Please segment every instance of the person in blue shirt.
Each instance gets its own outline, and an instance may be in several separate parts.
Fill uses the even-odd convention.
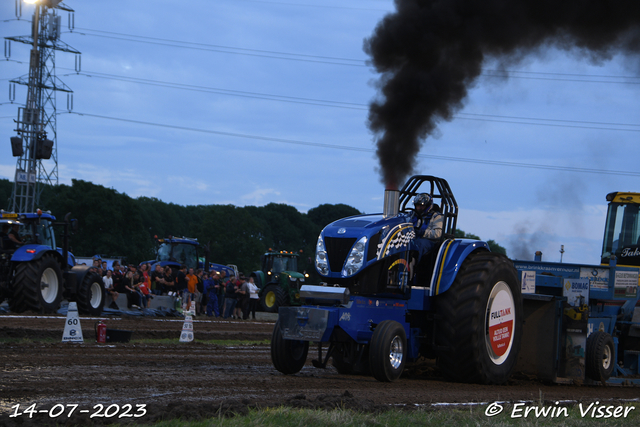
[[[218,280],[220,276],[216,271],[211,276],[204,281],[204,293],[207,297],[207,304],[206,308],[207,316],[212,317],[215,313],[215,317],[219,317],[220,315],[217,295],[219,287]]]

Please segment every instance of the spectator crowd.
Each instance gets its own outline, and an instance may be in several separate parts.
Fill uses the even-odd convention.
[[[245,278],[244,274],[232,275],[227,279],[225,271],[219,272],[213,271],[209,273],[183,265],[175,271],[169,266],[163,267],[156,263],[153,272],[150,264],[144,263],[139,266],[131,265],[123,266],[117,261],[112,262],[112,269],[108,269],[106,261],[95,259],[91,268],[101,276],[108,296],[107,304],[110,309],[120,309],[117,302],[119,294],[127,294],[127,308],[139,309],[148,308],[150,301],[155,296],[165,295],[172,297],[176,304],[184,304],[188,307],[195,303],[195,311],[197,315],[245,320],[251,318],[256,319],[256,311],[259,299],[258,288],[254,282],[254,277]]]

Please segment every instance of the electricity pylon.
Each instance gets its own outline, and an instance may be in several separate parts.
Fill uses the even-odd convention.
[[[11,80],[12,84],[20,84],[28,86],[27,99],[25,107],[19,107],[15,130],[18,136],[11,137],[12,153],[14,157],[18,157],[10,209],[15,212],[34,212],[40,202],[40,198],[44,185],[58,185],[57,131],[56,92],[60,91],[68,93],[68,108],[72,99],[72,90],[55,76],[55,50],[79,54],[81,53],[60,40],[61,20],[58,10],[73,11],[58,0],[23,0],[36,6],[32,20],[32,36],[6,37],[7,43],[14,41],[31,45],[28,75]],[[22,0],[16,0],[16,16],[20,19],[22,11]],[[79,70],[79,56],[76,60],[76,70]],[[70,29],[72,20],[70,15],[69,23]]]

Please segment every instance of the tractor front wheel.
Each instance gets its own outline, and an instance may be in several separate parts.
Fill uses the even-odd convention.
[[[390,382],[399,378],[403,371],[406,359],[407,347],[407,341],[405,331],[401,324],[395,321],[385,320],[376,326],[370,343],[369,354],[369,366],[372,374],[378,381],[385,382]]]
[[[98,316],[102,313],[105,301],[105,295],[104,282],[98,273],[90,271],[86,273],[80,286],[77,297],[78,309],[79,313]]]
[[[38,312],[53,312],[57,310],[61,301],[63,292],[61,267],[54,256],[50,255],[46,255],[36,260],[18,263],[11,288],[10,310],[17,312],[21,312],[27,310],[32,310]]]
[[[519,351],[522,332],[522,298],[517,272],[510,260],[502,255],[489,252],[473,252],[465,259],[451,287],[437,298],[437,309],[439,320],[436,330],[436,343],[438,347],[437,364],[446,377],[455,381],[497,384],[506,382],[514,369]]]
[[[300,371],[304,365],[306,361],[309,345],[308,341],[289,340],[283,338],[280,328],[280,321],[278,321],[275,326],[273,331],[271,343],[271,354],[272,362],[275,368],[282,373],[287,375],[294,374]]]
[[[614,342],[610,334],[603,331],[595,331],[587,339],[585,360],[586,364],[586,376],[595,381],[604,381],[608,380],[612,373],[614,368]]]
[[[275,285],[268,285],[264,291],[261,298],[261,303],[264,311],[272,313],[277,313],[279,308],[286,305],[286,297],[284,292],[279,286]]]

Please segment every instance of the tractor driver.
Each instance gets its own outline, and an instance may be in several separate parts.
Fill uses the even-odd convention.
[[[14,244],[14,249],[18,247],[23,245],[24,243],[19,234],[19,227],[20,227],[19,223],[13,223],[11,231],[9,231],[8,236],[10,242]]]
[[[422,193],[415,196],[414,201],[415,209],[409,220],[413,223],[416,236],[414,242],[418,248],[420,259],[431,250],[434,245],[436,240],[441,238],[443,230],[444,219],[443,215],[434,208],[433,199],[428,193]]]

